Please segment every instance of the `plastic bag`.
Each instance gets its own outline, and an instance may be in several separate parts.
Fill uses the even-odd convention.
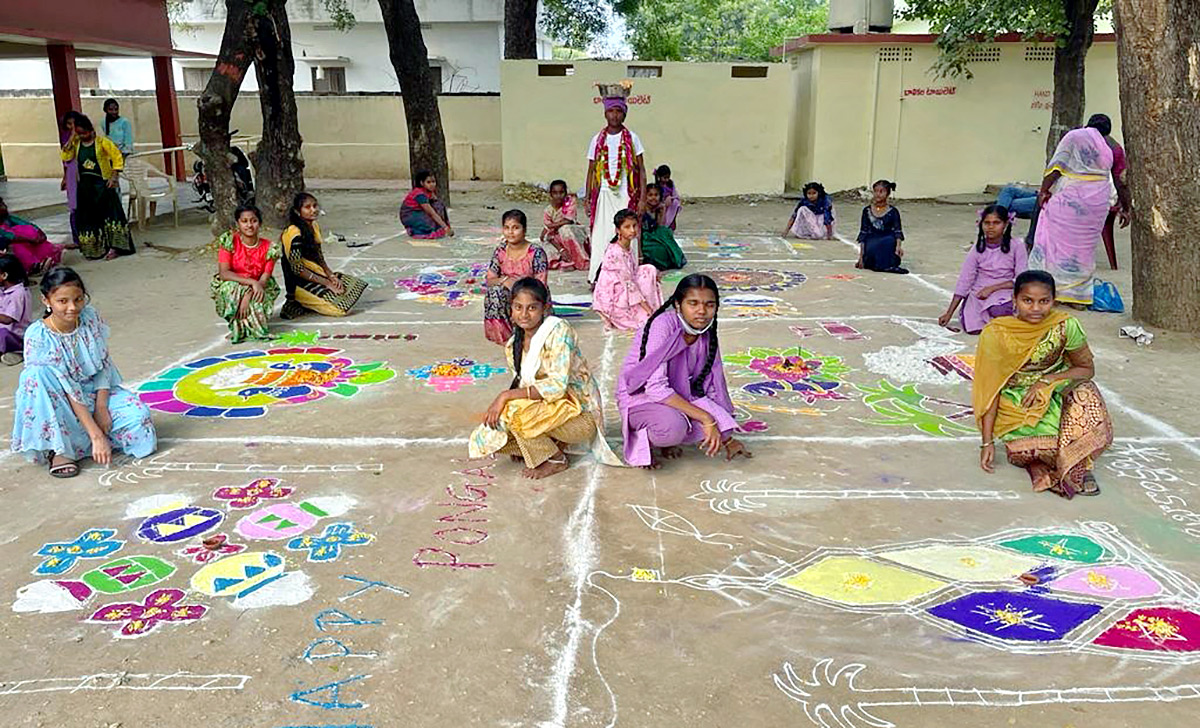
[[[1115,284],[1097,278],[1094,283],[1092,310],[1097,312],[1114,313],[1124,313],[1124,303]]]

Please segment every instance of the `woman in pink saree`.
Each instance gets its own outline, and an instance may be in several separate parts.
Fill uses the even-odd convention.
[[[1070,131],[1062,138],[1050,162],[1039,192],[1040,213],[1038,218],[1033,248],[1028,259],[1029,269],[1048,271],[1058,283],[1056,300],[1079,307],[1091,306],[1093,300],[1095,249],[1112,204],[1110,174],[1114,160],[1113,151],[1102,133],[1091,126]]]

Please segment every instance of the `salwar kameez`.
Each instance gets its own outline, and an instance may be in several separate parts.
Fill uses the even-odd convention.
[[[1066,354],[1084,347],[1087,339],[1077,319],[1057,310],[1039,324],[1029,324],[1012,317],[996,318],[982,332],[976,357],[973,401],[978,421],[999,397],[994,433],[1004,442],[1009,462],[1028,471],[1035,491],[1051,490],[1067,499],[1084,489],[1084,478],[1092,469],[1095,460],[1113,441],[1113,429],[1102,395],[1093,382],[1057,382],[1051,387],[1042,387],[1041,395],[1031,407],[1025,407],[1021,401],[1042,376],[1063,372],[1071,366]]]
[[[725,379],[719,350],[710,354],[711,334],[705,331],[690,346],[683,337],[684,329],[677,312],[668,309],[649,324],[649,331],[636,334],[618,377],[617,399],[623,425],[625,461],[634,466],[649,466],[652,462],[651,449],[699,443],[704,439],[704,426],[665,402],[676,394],[712,416],[723,439],[728,439],[737,426]],[[711,358],[712,367],[701,385],[701,394],[694,393],[692,385]],[[643,336],[645,336],[645,356],[641,357]]]
[[[108,354],[108,326],[90,305],[81,312],[76,329],[68,334],[58,334],[38,320],[25,332],[24,365],[16,391],[11,449],[40,464],[45,464],[52,453],[76,462],[92,454],[91,438],[72,409],[71,402],[83,405],[94,413],[98,391],[109,390],[108,409],[112,417],[112,427],[108,435],[112,448],[137,458],[147,457],[155,451],[157,443],[155,429],[148,409],[135,394],[121,387],[122,377]]]
[[[268,322],[281,289],[273,277],[266,278],[263,299],[258,301],[248,300],[244,312],[240,316],[241,303],[251,288],[237,281],[223,280],[218,273],[214,277],[210,286],[211,295],[214,300],[217,314],[228,322],[230,330],[230,341],[235,344],[248,340],[270,340]],[[218,239],[218,261],[226,263],[233,274],[246,278],[257,280],[273,271],[275,262],[281,256],[281,246],[261,237],[255,247],[246,247],[239,234],[227,232]]]
[[[535,244],[530,244],[525,254],[517,258],[509,256],[507,244],[501,244],[494,251],[489,264],[489,272],[496,277],[509,277],[515,281],[525,277],[533,277],[544,283],[548,281],[548,261],[544,248]],[[498,282],[485,286],[484,323],[485,335],[488,340],[499,345],[504,345],[512,335],[511,310],[511,289]]]
[[[974,245],[969,251],[962,266],[954,294],[963,297],[960,319],[964,331],[970,334],[978,334],[989,321],[1000,316],[1013,315],[1013,291],[1011,285],[1017,275],[1028,269],[1027,250],[1023,240],[1018,238],[1010,240],[1009,251],[1005,253],[1000,244],[986,246],[981,254]],[[993,292],[985,299],[980,299],[977,294],[984,289],[1001,284],[1010,284]]]
[[[793,223],[789,230],[795,236],[802,239],[825,239],[830,235],[835,223],[835,216],[832,201],[827,197],[816,202],[812,202],[805,197],[800,200],[793,213],[794,219]]]
[[[410,237],[417,239],[437,239],[446,236],[448,228],[440,226],[435,222],[432,216],[425,211],[422,205],[427,204],[449,225],[448,211],[445,203],[436,197],[431,197],[424,188],[416,188],[407,195],[402,203],[399,214],[400,220]]]
[[[126,255],[134,253],[135,248],[124,211],[122,207],[118,188],[109,186],[106,178],[102,173],[96,150],[102,140],[98,139],[94,145],[78,145],[77,162],[79,174],[76,191],[76,224],[81,252],[87,259],[100,259],[111,253]]]
[[[295,225],[290,226],[283,232],[282,245],[284,262],[283,266],[287,299],[281,311],[281,318],[290,319],[310,311],[324,316],[341,317],[347,316],[368,287],[365,281],[349,274],[335,272],[334,276],[343,284],[344,292],[337,293],[323,284],[307,280],[300,275],[303,270],[324,276],[321,230],[318,223],[312,222],[312,240],[306,240]]]
[[[507,403],[495,428],[482,423],[469,438],[469,457],[478,458],[497,453],[521,455],[527,467],[536,468],[564,449],[561,445],[586,445],[599,462],[612,465],[621,464],[604,439],[604,417],[599,391],[577,342],[573,328],[564,320],[550,316],[543,321],[522,358],[519,385],[536,389],[541,399],[514,399]],[[506,342],[506,354],[510,368],[515,369],[514,340]]]
[[[4,245],[12,255],[18,259],[28,275],[38,270],[45,271],[61,262],[63,247],[49,242],[44,232],[31,222],[10,213],[0,221],[0,244]]]
[[[872,208],[869,204],[862,211],[858,241],[861,246],[861,258],[864,269],[881,272],[907,273],[907,270],[901,267],[901,257],[896,253],[904,237],[900,213],[896,208],[890,206],[882,216],[876,216]]]

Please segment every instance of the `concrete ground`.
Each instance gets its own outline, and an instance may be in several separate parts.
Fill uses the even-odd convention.
[[[139,234],[139,255],[105,264],[70,256],[112,328],[111,350],[127,381],[163,407],[192,413],[155,412],[161,447],[156,456],[60,481],[12,456],[4,458],[1,589],[15,608],[0,624],[0,702],[5,725],[70,727],[495,726],[1129,726],[1189,724],[1200,696],[1199,442],[1192,397],[1197,339],[1160,332],[1150,348],[1117,337],[1128,316],[1082,313],[1118,441],[1096,465],[1103,495],[1069,501],[1031,492],[1026,474],[1003,463],[991,477],[981,472],[969,408],[971,338],[936,329],[976,222],[974,207],[902,202],[911,276],[854,271],[854,249],[842,241],[799,243],[778,238],[791,204],[777,200],[689,204],[679,218],[689,271],[714,271],[725,288],[719,338],[753,460],[709,460],[694,451],[656,472],[601,467],[586,457],[552,480],[528,482],[509,461],[466,462],[465,436],[507,379],[501,350],[484,339],[475,276],[497,239],[500,213],[515,204],[540,221],[540,207],[483,184],[454,198],[455,239],[421,243],[396,234],[397,192],[322,191],[323,228],[374,246],[328,246],[334,266],[372,281],[360,309],[348,318],[275,322],[279,344],[230,346],[207,293],[214,265],[202,216],[187,210],[180,230],[160,223]],[[331,361],[338,376],[318,399],[286,403],[214,393],[198,381],[224,370],[229,387],[270,362]],[[608,400],[630,336],[609,333],[591,313],[571,320]],[[1120,272],[1102,272],[1130,300],[1128,236],[1119,236]],[[584,294],[583,273],[551,273],[555,293]],[[13,392],[20,370],[0,369],[0,392]],[[112,530],[81,541],[84,559],[68,544],[92,529]],[[802,374],[771,357],[802,357]],[[856,221],[858,204],[841,202],[842,218]],[[62,236],[64,217],[40,220]]]

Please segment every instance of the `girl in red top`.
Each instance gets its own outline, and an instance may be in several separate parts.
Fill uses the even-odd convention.
[[[211,284],[211,294],[215,302],[217,313],[229,323],[231,344],[247,340],[266,340],[270,338],[267,323],[281,289],[272,276],[276,261],[281,255],[280,245],[259,236],[261,213],[254,205],[243,205],[235,212],[236,230],[227,232],[218,239],[218,271]]]

